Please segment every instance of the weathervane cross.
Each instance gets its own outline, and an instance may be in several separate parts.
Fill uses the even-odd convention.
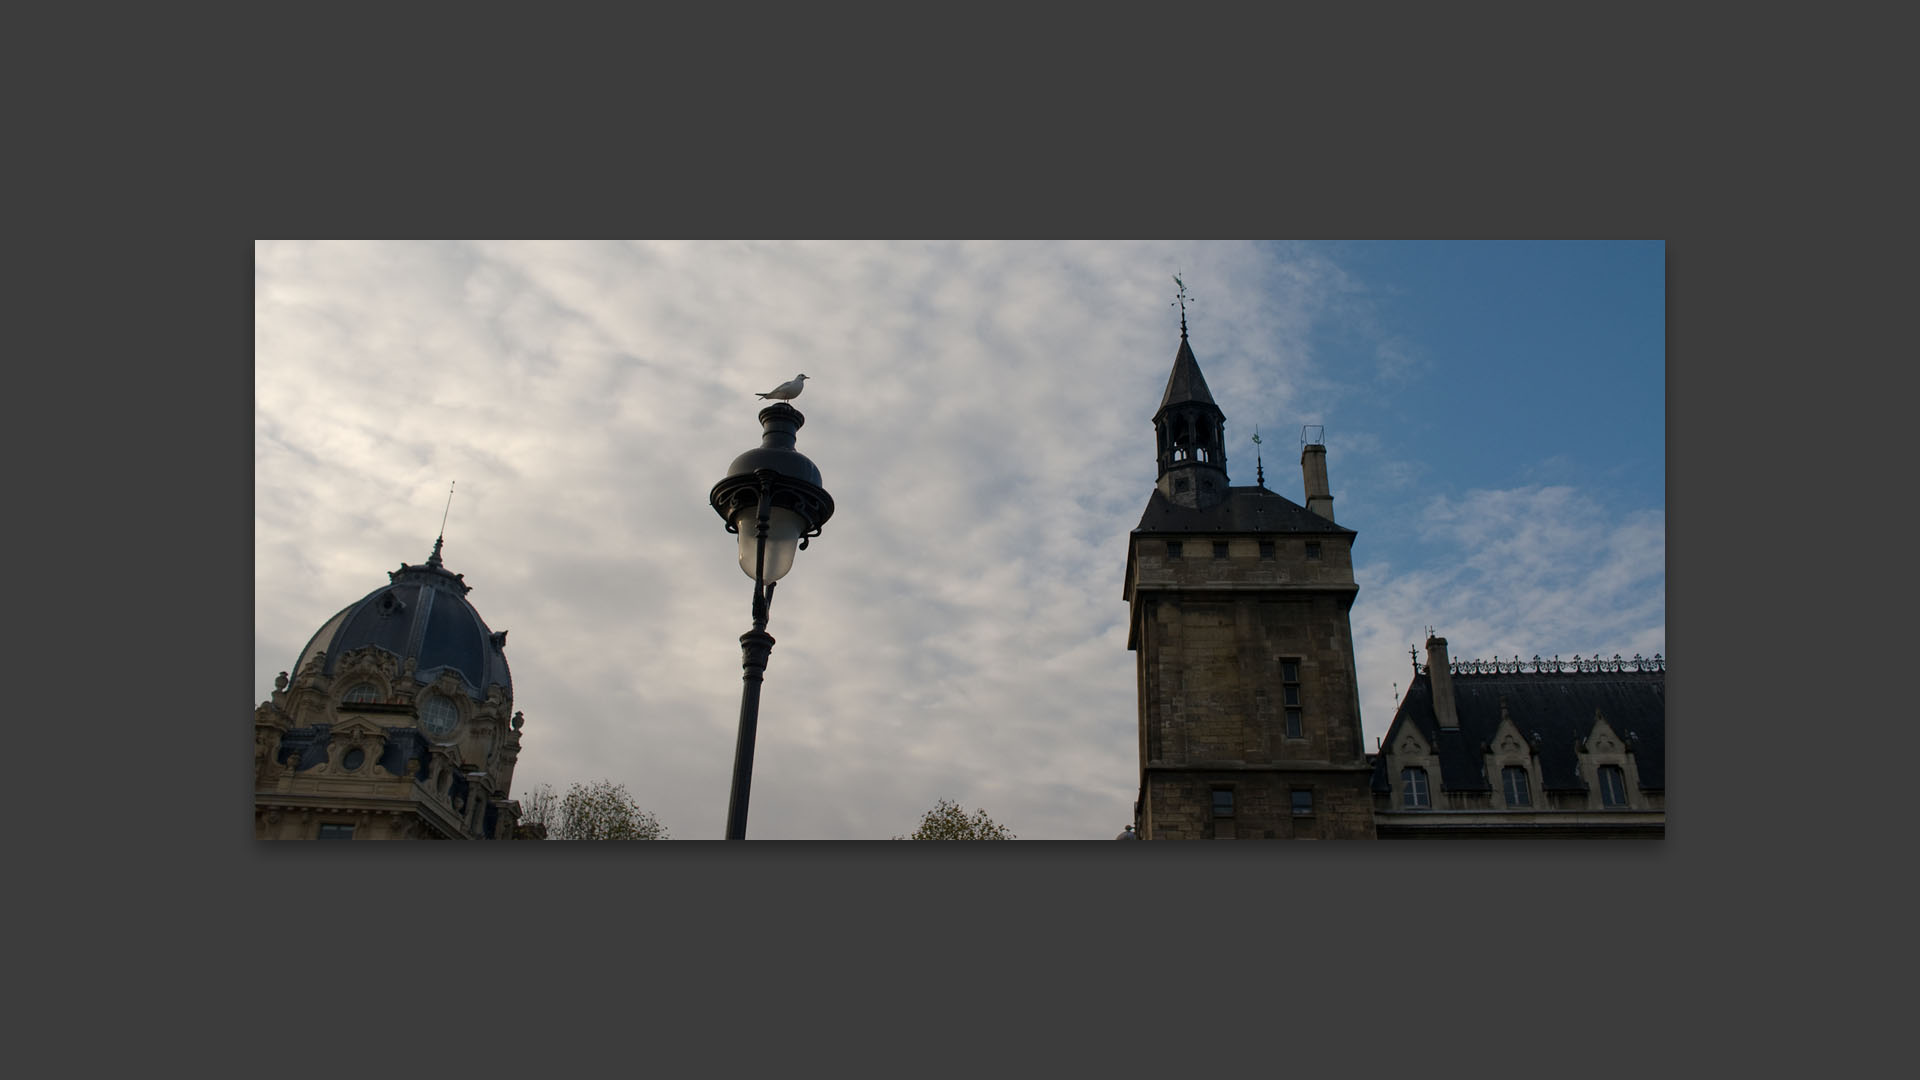
[[[1187,330],[1185,310],[1185,303],[1189,298],[1183,281],[1178,273],[1172,275],[1177,287],[1176,302],[1181,312],[1181,331],[1184,339],[1187,335]]]
[[[1256,445],[1257,483],[1260,487],[1264,487],[1264,479],[1263,464],[1260,457],[1260,445],[1262,441],[1256,425],[1256,430],[1249,440]]]

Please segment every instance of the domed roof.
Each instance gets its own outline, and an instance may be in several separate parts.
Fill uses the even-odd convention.
[[[437,539],[425,565],[405,565],[389,573],[390,584],[374,590],[327,621],[302,650],[294,670],[300,672],[316,652],[325,651],[323,673],[332,674],[343,654],[372,645],[397,656],[403,668],[409,657],[415,661],[414,681],[423,685],[436,681],[445,669],[455,672],[472,698],[484,701],[489,686],[498,684],[510,702],[512,695],[511,676],[504,653],[505,631],[494,633],[464,596],[470,589],[461,576],[446,570],[440,556],[443,539]]]

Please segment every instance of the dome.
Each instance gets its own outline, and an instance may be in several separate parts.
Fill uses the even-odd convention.
[[[304,647],[293,670],[299,673],[317,652],[326,653],[322,673],[332,675],[342,655],[371,645],[395,655],[404,670],[408,660],[413,660],[415,682],[426,686],[449,669],[458,675],[469,697],[484,702],[489,687],[498,684],[509,703],[512,697],[511,677],[504,653],[505,631],[493,632],[465,597],[470,588],[460,575],[446,571],[440,557],[442,541],[438,539],[425,565],[404,564],[388,574],[391,583],[375,590],[330,618]]]

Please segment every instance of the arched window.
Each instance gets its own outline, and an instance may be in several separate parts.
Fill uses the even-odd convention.
[[[377,687],[369,682],[361,682],[347,690],[342,699],[343,703],[368,702],[375,702],[379,700],[379,692]]]
[[[1517,766],[1504,766],[1502,772],[1506,803],[1510,807],[1530,806],[1530,792],[1527,769]]]
[[[1431,808],[1427,774],[1424,768],[1410,767],[1402,770],[1403,807],[1410,809]]]
[[[1599,767],[1598,772],[1603,807],[1624,807],[1628,805],[1623,769],[1616,765],[1604,765]]]

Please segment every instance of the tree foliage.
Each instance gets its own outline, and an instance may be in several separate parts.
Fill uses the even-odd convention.
[[[603,780],[590,784],[575,782],[563,796],[555,793],[550,785],[542,784],[521,796],[521,822],[525,824],[545,824],[549,839],[638,840],[664,840],[669,838],[667,830],[652,814],[637,805],[623,784]]]
[[[894,839],[931,840],[1016,840],[1015,833],[991,820],[982,808],[969,814],[959,803],[942,798],[923,816],[918,828],[907,836]]]

